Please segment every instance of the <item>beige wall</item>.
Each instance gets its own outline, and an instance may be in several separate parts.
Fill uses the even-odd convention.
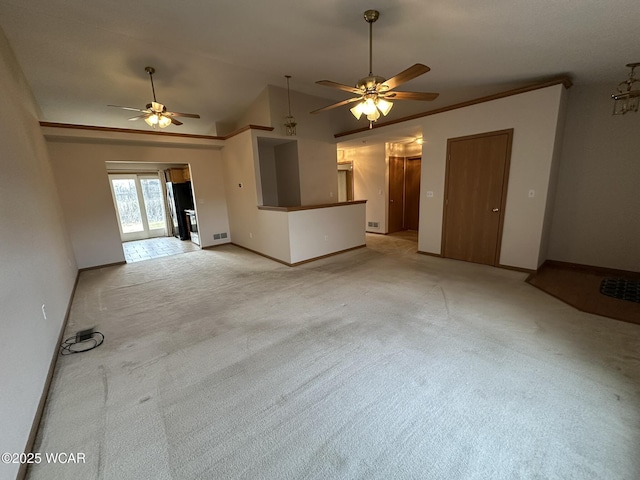
[[[514,132],[500,260],[502,265],[535,270],[543,259],[540,254],[543,244],[543,234],[550,180],[563,98],[563,85],[549,87],[423,118],[421,122],[425,142],[422,149],[422,163],[419,250],[439,254],[441,247],[447,139],[487,132],[513,128]],[[535,198],[528,197],[529,190],[535,190]],[[426,197],[426,191],[434,191],[434,197]]]
[[[66,231],[45,144],[38,121],[37,108],[22,72],[15,59],[2,30],[0,30],[0,90],[2,94],[2,107],[0,111],[0,222],[0,362],[0,452],[22,452],[25,448],[43,390],[51,361],[58,347],[57,342],[73,288],[77,270],[70,242]],[[0,463],[0,478],[15,478],[19,465]],[[46,319],[41,310],[45,304]]]
[[[336,141],[333,136],[335,131],[329,115],[308,113],[332,102],[325,99],[291,91],[292,113],[298,122],[297,133],[299,169],[301,205],[310,205],[337,202],[337,175],[335,165],[337,161]],[[269,86],[269,93],[271,113],[271,124],[274,128],[273,135],[280,136],[285,136],[284,120],[287,114],[287,93],[285,88]]]
[[[289,230],[291,250],[291,263],[294,263],[340,251],[364,245],[366,241],[363,225],[365,217],[365,204],[350,205],[291,212],[287,214],[289,218]]]
[[[366,225],[370,222],[379,222],[379,228],[365,226],[367,231],[379,233],[387,233],[387,209],[388,185],[386,152],[384,142],[372,145],[356,148],[350,148],[343,150],[341,161],[351,161],[353,165],[354,187],[354,200],[367,200],[366,209]]]
[[[576,85],[568,91],[568,108],[553,221],[550,238],[549,258],[568,262],[634,271],[640,271],[640,113],[612,116],[612,101],[610,97],[614,85],[586,86]]]
[[[172,145],[155,146],[146,144],[103,143],[99,141],[86,142],[71,138],[48,141],[48,148],[65,216],[67,228],[71,238],[78,267],[83,268],[125,261],[120,238],[115,211],[107,176],[105,161],[118,161],[168,163],[186,163],[190,165],[202,247],[229,242],[231,238],[213,241],[213,233],[229,232],[222,168],[222,157],[218,149]]]
[[[294,263],[364,244],[364,205],[358,205],[290,212],[259,210],[257,187],[258,181],[258,137],[264,133],[260,131],[247,131],[228,140],[222,153],[225,169],[225,182],[231,232],[233,243],[288,263]],[[337,176],[334,162],[333,173]]]

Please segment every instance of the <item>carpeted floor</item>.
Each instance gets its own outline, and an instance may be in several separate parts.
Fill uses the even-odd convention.
[[[41,464],[30,469],[30,479],[503,479],[640,479],[640,327],[580,312],[523,282],[527,274],[416,254],[410,239],[368,235],[367,247],[291,269],[233,246],[82,272],[68,325],[68,334],[94,324],[107,338],[96,351],[60,358],[35,448],[41,452],[84,452],[86,464]]]

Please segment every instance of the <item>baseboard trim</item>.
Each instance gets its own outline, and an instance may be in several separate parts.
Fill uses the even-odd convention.
[[[495,265],[486,265],[491,266],[498,268],[526,273],[532,274],[536,272],[536,270],[529,269],[518,267],[505,265],[501,264]],[[422,251],[418,251],[417,253],[424,255],[436,257],[441,258],[447,258],[440,254]],[[473,262],[466,262],[469,263],[475,263]],[[463,260],[457,260],[460,261],[465,261]],[[455,259],[450,259],[453,260]]]
[[[205,247],[201,247],[201,250],[206,250],[215,249],[222,246],[228,245],[232,245],[234,243],[230,242],[224,242],[226,243],[222,243],[214,245],[210,245]]]
[[[445,258],[440,254],[429,252],[422,251],[418,250],[417,253],[423,255],[436,257],[441,258]]]
[[[34,418],[31,429],[24,451],[26,453],[32,452],[36,438],[40,425],[48,397],[52,380],[59,355],[59,347],[63,340],[63,336],[69,319],[71,308],[77,287],[81,270],[77,270],[74,285],[71,292],[66,311],[58,337],[58,340],[50,364],[49,369],[38,406]],[[28,471],[28,463],[21,464],[15,480],[24,480]]]
[[[263,257],[282,264],[288,266],[293,266],[289,263],[284,261],[257,251],[241,245],[231,242],[231,245],[241,248],[245,250],[261,256]]]
[[[81,272],[99,269],[109,267],[122,265],[126,265],[128,263],[125,261],[119,261],[121,262],[116,262],[112,263],[99,265],[90,267],[87,267],[79,269],[79,272]]]
[[[290,263],[265,254],[254,250],[244,246],[231,242],[231,244],[238,247],[256,254],[274,261],[280,263],[289,267],[294,267],[311,262],[344,253],[361,248],[366,247],[366,244],[364,244],[335,252],[294,263]]]
[[[533,274],[537,271],[536,270],[519,267],[511,266],[501,264],[497,264],[496,267],[508,270],[516,271],[524,273]]]
[[[640,272],[608,268],[609,267],[601,267],[575,263],[553,260],[545,260],[538,270],[542,268],[546,265],[550,265],[570,269],[590,271],[605,275],[612,275],[636,278],[640,278]]]
[[[334,252],[324,255],[317,257],[290,264],[290,266],[294,267],[300,265],[312,262],[318,260],[330,257],[351,251],[362,248],[366,247],[366,243],[361,245]]]

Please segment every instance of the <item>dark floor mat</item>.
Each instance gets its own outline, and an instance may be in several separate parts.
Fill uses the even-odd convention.
[[[605,295],[624,300],[640,303],[640,280],[634,280],[622,278],[605,278],[602,282],[600,288],[600,292]]]

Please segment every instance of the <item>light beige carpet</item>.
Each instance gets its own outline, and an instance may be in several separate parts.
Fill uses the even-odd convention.
[[[67,333],[94,325],[107,336],[104,345],[91,352],[60,358],[36,447],[39,452],[84,452],[86,464],[40,464],[30,470],[30,479],[532,479],[640,479],[640,327],[580,312],[523,282],[527,274],[415,254],[405,238],[368,236],[368,247],[291,269],[232,246],[81,273]]]

